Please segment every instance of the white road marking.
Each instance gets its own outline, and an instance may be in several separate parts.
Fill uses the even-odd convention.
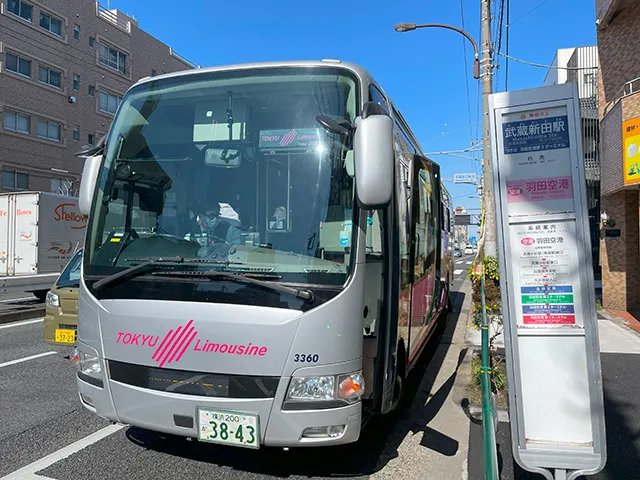
[[[468,261],[467,260],[466,265],[470,265],[474,262],[471,261]]]
[[[18,322],[11,323],[4,325],[0,326],[0,329],[4,329],[22,326],[36,323],[41,322],[45,319],[41,318],[39,319],[22,321]]]
[[[35,475],[36,472],[43,470],[56,463],[85,448],[116,432],[124,427],[124,425],[110,425],[106,427],[40,459],[8,475],[1,478],[0,480],[26,480],[45,479],[46,477]]]
[[[458,275],[463,272],[463,269],[457,269],[454,271],[454,275]]]
[[[454,264],[459,265],[460,265],[464,263],[463,261],[459,261]]]
[[[46,352],[14,360],[2,363],[0,363],[0,368],[20,363],[34,359],[50,355],[57,353],[58,352],[53,351],[49,351],[51,352]]]
[[[31,297],[12,298],[10,299],[0,300],[1,303],[13,302],[14,301],[33,300],[37,300],[35,296],[31,296]]]

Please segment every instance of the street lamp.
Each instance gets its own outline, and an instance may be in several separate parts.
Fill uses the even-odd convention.
[[[466,37],[471,43],[474,49],[474,56],[473,75],[475,79],[480,79],[480,69],[479,54],[477,44],[469,34],[458,28],[444,24],[422,24],[400,23],[394,26],[395,31],[401,33],[411,31],[420,28],[428,28],[432,27],[439,28],[443,28],[455,31]]]

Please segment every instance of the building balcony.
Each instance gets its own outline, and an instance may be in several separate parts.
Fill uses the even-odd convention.
[[[131,35],[131,25],[135,20],[116,9],[108,9],[103,6],[96,0],[96,16],[109,23],[128,34]]]

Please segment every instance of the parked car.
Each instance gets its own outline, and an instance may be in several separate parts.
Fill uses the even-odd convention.
[[[466,255],[470,255],[474,253],[473,248],[471,245],[467,245],[465,248],[464,253]]]
[[[79,249],[71,258],[46,296],[46,312],[44,320],[44,340],[46,344],[75,346],[76,339],[80,270],[82,258],[82,249]]]
[[[454,257],[458,257],[462,256],[462,252],[461,252],[460,248],[456,247],[454,250]]]

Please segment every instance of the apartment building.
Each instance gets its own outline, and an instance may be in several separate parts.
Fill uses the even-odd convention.
[[[167,72],[196,68],[192,63],[140,28],[136,20],[117,10],[109,10],[93,0],[0,0],[0,164],[0,191],[33,190],[74,194],[77,190],[84,160],[73,156],[83,145],[92,144],[107,132],[123,95],[134,82],[144,77]]]
[[[601,274],[600,260],[600,161],[598,153],[599,135],[600,128],[598,110],[599,103],[598,90],[598,46],[583,46],[577,47],[558,49],[542,84],[549,85],[571,83],[577,83],[580,111],[587,199],[587,205],[592,247],[592,258],[596,282],[600,281]]]
[[[640,224],[639,220],[640,166],[640,57],[640,45],[637,41],[638,19],[640,15],[640,0],[596,0],[597,33],[600,67],[598,88],[599,96],[600,138],[601,202],[602,217],[600,246],[601,250],[603,306],[612,310],[625,311],[640,317]]]

